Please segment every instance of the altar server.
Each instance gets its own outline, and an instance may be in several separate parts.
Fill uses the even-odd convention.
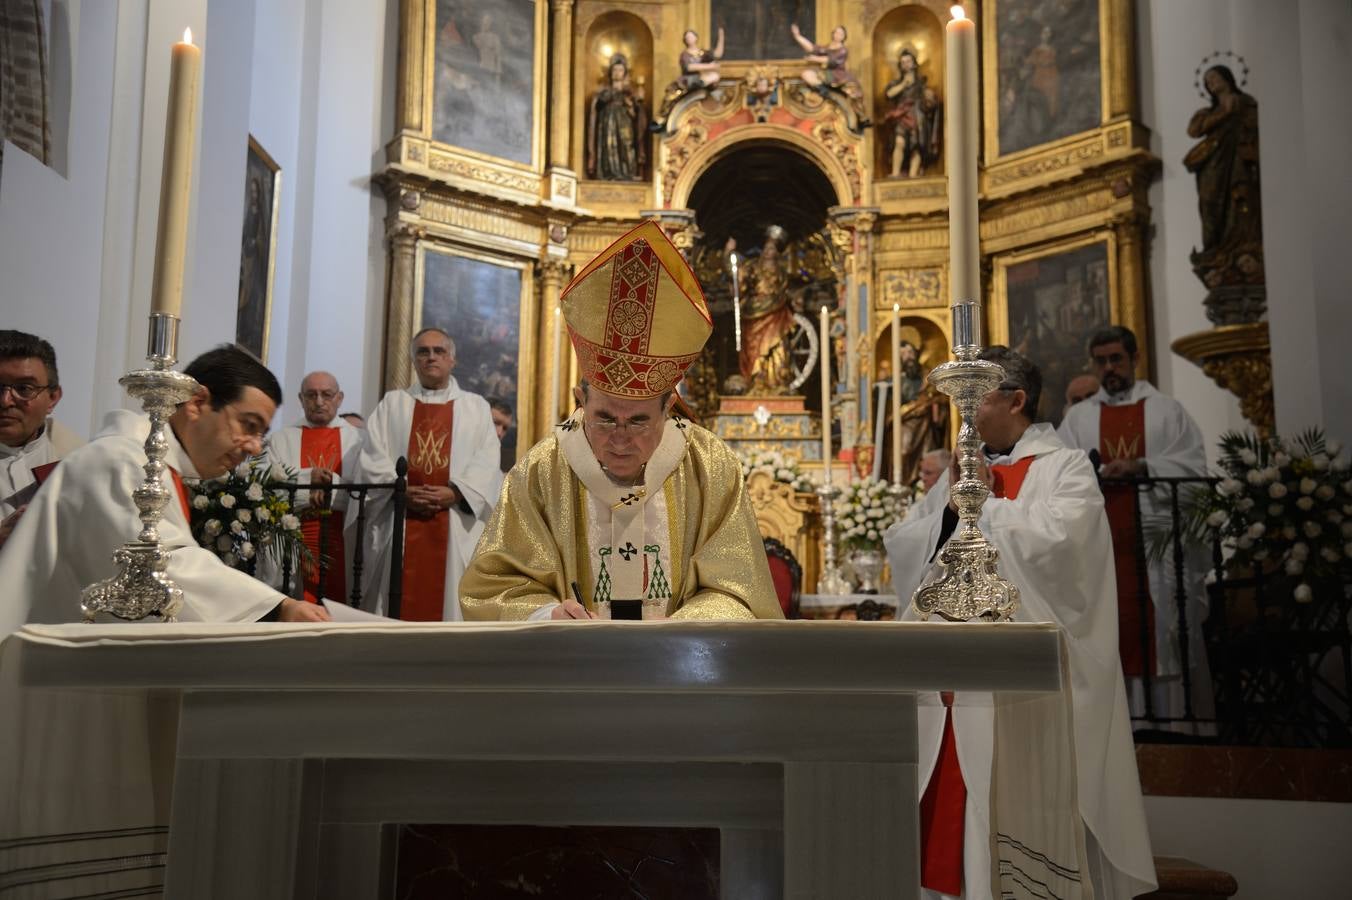
[[[4,544],[38,485],[58,460],[83,444],[82,440],[55,421],[51,414],[62,397],[55,352],[51,344],[38,336],[14,330],[0,330],[0,548]]]
[[[1135,379],[1138,351],[1135,335],[1126,327],[1112,326],[1096,331],[1087,343],[1091,362],[1102,383],[1099,391],[1068,411],[1057,432],[1065,445],[1099,453],[1101,478],[1111,479],[1135,476],[1198,477],[1206,475],[1206,456],[1200,429],[1181,404],[1145,381]],[[1162,486],[1142,495],[1134,484],[1109,484],[1103,488],[1114,547],[1119,617],[1119,647],[1135,716],[1144,714],[1143,673],[1149,666],[1152,677],[1152,713],[1165,718],[1184,715],[1176,571],[1172,551],[1148,562],[1139,553],[1136,519],[1138,501],[1145,532],[1171,522],[1170,492]],[[1210,678],[1202,636],[1206,594],[1202,582],[1209,558],[1204,546],[1185,547],[1182,588],[1186,597],[1189,632],[1189,660],[1195,715],[1209,715],[1213,709]],[[1137,563],[1147,565],[1147,589],[1142,593]]]
[[[624,236],[584,268],[562,294],[563,311],[583,377],[573,393],[579,408],[515,465],[461,587],[461,601],[468,619],[587,619],[602,601],[621,598],[654,601],[672,618],[782,618],[737,456],[710,432],[672,414],[675,386],[701,351],[713,328],[697,279],[657,224],[648,221]]]
[[[1049,424],[1032,424],[1041,390],[1041,374],[1029,360],[1003,347],[991,347],[982,356],[1005,366],[1005,380],[984,399],[974,422],[986,447],[982,474],[993,487],[981,513],[980,528],[999,552],[1000,573],[1022,592],[1017,621],[1056,623],[1064,629],[1069,652],[1077,797],[1087,845],[1083,860],[1069,834],[1060,846],[1027,848],[1039,856],[1028,861],[1070,882],[1092,881],[1097,900],[1121,900],[1155,889],[1154,871],[1117,648],[1117,622],[1110,534],[1095,474],[1085,453],[1065,447]],[[992,897],[990,788],[994,744],[992,706],[978,697],[948,695],[920,710],[920,783],[922,787],[922,886],[927,897],[954,896],[982,900]],[[917,586],[938,576],[937,555],[958,522],[949,494],[951,469],[907,516],[887,532],[885,542],[904,619],[918,618],[909,602]]]
[[[344,396],[335,377],[328,372],[316,371],[304,376],[298,396],[304,415],[300,423],[280,429],[269,440],[269,459],[296,472],[299,483],[326,486],[353,480],[364,433],[337,415]],[[321,551],[320,531],[324,531],[323,554],[328,557],[324,586],[320,587],[318,566],[306,573],[304,579],[305,599],[314,602],[321,598],[345,600],[349,594],[347,579],[351,554],[347,545],[352,535],[343,527],[350,496],[344,491],[297,492],[296,501],[306,545],[318,561]]]
[[[408,461],[407,518],[405,524],[403,591],[400,618],[415,621],[456,621],[462,618],[458,595],[460,580],[490,513],[494,510],[501,483],[500,444],[487,400],[461,388],[452,374],[457,360],[453,338],[440,328],[425,328],[417,333],[411,347],[418,384],[387,393],[369,417],[358,468],[363,482],[385,483],[396,480],[396,460],[403,455]],[[369,528],[363,537],[365,566],[363,597],[383,613],[388,592],[393,516],[390,492],[375,491],[367,502]]]
[[[62,460],[40,488],[0,556],[0,583],[6,586],[0,605],[0,636],[28,622],[61,623],[81,620],[80,595],[85,587],[116,574],[112,553],[122,544],[135,538],[141,527],[131,493],[143,483],[149,420],[144,414],[119,409],[109,414],[95,440]],[[289,599],[243,572],[226,566],[213,552],[199,546],[190,533],[187,482],[219,476],[261,450],[261,443],[282,395],[273,374],[246,351],[226,345],[199,356],[184,371],[198,381],[200,389],[171,415],[165,435],[168,447],[165,460],[171,495],[158,527],[162,546],[171,552],[167,573],[185,593],[181,621],[248,622],[275,615],[285,621],[327,619],[321,607]]]

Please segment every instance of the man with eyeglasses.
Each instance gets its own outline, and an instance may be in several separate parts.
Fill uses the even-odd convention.
[[[453,338],[440,328],[428,327],[417,332],[410,347],[417,381],[410,388],[388,392],[370,415],[359,460],[361,481],[379,483],[394,482],[396,461],[402,455],[408,462],[407,518],[405,524],[403,586],[400,619],[415,621],[455,621],[463,619],[458,598],[460,580],[498,497],[501,484],[500,444],[487,399],[462,388],[452,374],[457,362]],[[368,531],[362,536],[365,560],[363,598],[374,598],[376,611],[384,611],[388,591],[393,522],[390,492],[372,492],[367,503]]]
[[[710,315],[693,273],[656,223],[647,222],[625,235],[583,269],[562,294],[563,311],[583,377],[573,394],[579,408],[514,466],[472,562],[461,583],[461,601],[467,619],[586,620],[616,600],[643,601],[645,613],[676,618],[782,618],[738,458],[713,434],[683,419],[672,418],[676,384],[701,351],[712,330]]]
[[[184,590],[184,604],[178,616],[182,621],[244,622],[275,618],[285,621],[321,621],[329,618],[321,607],[290,599],[243,572],[225,565],[213,552],[198,545],[191,533],[187,482],[217,477],[262,451],[262,442],[282,395],[274,377],[255,357],[235,346],[223,346],[202,354],[184,369],[201,387],[170,416],[165,459],[171,495],[159,524],[161,542],[170,552],[167,574]],[[127,410],[110,412],[96,438],[61,461],[43,484],[0,555],[0,584],[5,585],[4,603],[0,605],[0,637],[26,623],[67,623],[81,620],[80,597],[84,587],[114,575],[113,551],[138,534],[141,526],[131,493],[143,483],[148,416]]]
[[[980,356],[1005,368],[1002,384],[984,398],[973,422],[985,446],[978,473],[991,488],[978,525],[999,553],[1000,572],[1021,591],[1016,621],[1057,623],[1065,634],[1069,659],[1075,760],[1036,760],[1043,772],[1074,766],[1079,808],[1049,806],[1042,815],[1083,819],[1087,858],[1081,858],[1071,829],[1065,829],[1060,846],[1030,848],[1029,856],[1020,860],[1035,879],[1045,874],[1036,854],[1066,866],[1094,883],[1096,897],[1126,898],[1155,889],[1154,870],[1136,764],[1123,677],[1118,662],[1111,540],[1102,497],[1092,465],[1083,451],[1066,447],[1049,423],[1035,423],[1042,386],[1041,372],[1029,359],[1003,346],[991,346]],[[921,883],[927,896],[990,896],[992,846],[990,796],[995,734],[994,710],[989,694],[943,694],[918,710],[922,792]],[[918,619],[909,602],[916,588],[940,575],[935,561],[959,522],[948,488],[957,474],[957,456],[950,468],[901,522],[889,528],[884,541],[905,620]],[[1041,754],[1065,743],[1042,734],[1039,742],[1001,746],[1000,752]]]
[[[51,344],[40,337],[16,330],[0,330],[0,548],[5,543],[39,484],[54,463],[83,444],[82,440],[55,421],[51,414],[62,396],[55,352]]]
[[[1097,452],[1101,461],[1100,477],[1108,480],[1141,477],[1189,477],[1206,475],[1206,453],[1200,429],[1182,404],[1135,376],[1139,352],[1135,335],[1126,327],[1112,326],[1094,332],[1087,343],[1091,363],[1102,384],[1099,392],[1069,410],[1057,431],[1066,445]],[[1170,493],[1159,489],[1142,494],[1134,483],[1111,481],[1103,485],[1116,560],[1120,653],[1135,715],[1144,715],[1144,671],[1152,672],[1152,713],[1163,718],[1181,717],[1185,712],[1173,549],[1151,562],[1137,556],[1136,509],[1146,521],[1171,521]],[[1213,705],[1210,678],[1200,624],[1205,617],[1204,573],[1208,567],[1206,549],[1191,545],[1184,552],[1184,582],[1190,638],[1188,652],[1195,714],[1208,715]],[[1146,590],[1141,592],[1138,565],[1147,567]]]
[[[364,433],[337,415],[344,396],[335,377],[326,371],[314,371],[304,377],[298,395],[303,413],[302,422],[277,430],[269,440],[268,459],[295,471],[299,482],[319,486],[327,486],[347,480],[356,472]],[[303,581],[305,599],[315,603],[323,597],[341,601],[349,596],[348,567],[350,534],[343,525],[349,498],[345,491],[316,491],[297,492],[296,499],[306,544],[318,561],[321,547],[320,530],[324,529],[323,552],[327,558],[325,583],[320,586],[318,567],[306,572]]]

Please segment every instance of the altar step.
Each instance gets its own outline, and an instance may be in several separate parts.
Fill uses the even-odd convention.
[[[1206,867],[1182,858],[1157,856],[1154,860],[1159,887],[1157,891],[1138,897],[1137,900],[1224,900],[1233,896],[1239,888],[1234,877],[1228,873]]]

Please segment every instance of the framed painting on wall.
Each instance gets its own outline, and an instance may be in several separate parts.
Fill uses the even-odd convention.
[[[267,357],[280,197],[280,167],[251,135],[248,140],[244,185],[244,205],[235,342],[265,362]]]
[[[435,0],[431,61],[431,139],[436,142],[537,169],[540,161],[539,97],[543,93],[536,56],[543,46],[543,0],[538,4],[532,0],[497,0],[489,5],[475,0]]]
[[[518,365],[523,356],[523,310],[527,304],[530,279],[526,277],[526,263],[424,244],[419,251],[417,306],[414,317],[414,332],[432,326],[448,332],[456,346],[456,363],[452,374],[461,388],[484,397],[491,403],[497,399],[512,407],[512,423],[502,438],[502,460],[504,472],[516,461],[522,397],[535,388],[534,379]]]
[[[1117,275],[1116,238],[1111,232],[1102,232],[995,258],[995,295],[990,318],[991,343],[1003,343],[1026,356],[1040,368],[1043,378],[1043,393],[1036,420],[1058,424],[1063,416],[1066,387],[1073,376],[1088,371],[1087,339],[1097,328],[1120,321],[1120,302],[1116,294]],[[1144,343],[1147,335],[1137,335]]]
[[[805,37],[823,44],[830,42],[830,33],[816,34],[816,3],[812,0],[759,0],[753,3],[742,0],[710,0],[710,33],[699,35],[701,48],[712,49],[717,41],[717,32],[720,27],[725,31],[725,60],[801,59],[803,51],[792,36],[791,26],[796,23]]]
[[[987,105],[997,111],[996,139],[998,151],[991,156],[1007,156],[1097,128],[1103,121],[1104,49],[1102,0],[987,0],[984,10],[987,36],[994,32],[994,72],[990,68],[988,52],[987,80],[995,86],[987,89]]]

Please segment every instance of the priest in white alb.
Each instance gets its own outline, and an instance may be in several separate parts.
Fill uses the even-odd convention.
[[[409,464],[400,618],[412,621],[457,621],[463,618],[458,600],[459,582],[489,515],[493,511],[501,484],[500,444],[487,400],[461,388],[452,374],[457,359],[453,338],[440,328],[424,328],[415,335],[411,347],[417,383],[406,389],[387,392],[368,419],[359,465],[362,482],[388,483],[396,480],[396,460],[403,455]],[[363,595],[365,607],[386,613],[394,518],[390,491],[371,491],[366,508],[368,526],[362,539],[364,550]],[[349,509],[349,519],[356,517],[355,505]]]
[[[783,618],[738,459],[714,434],[686,420],[672,417],[676,384],[700,353],[713,327],[697,278],[656,223],[647,221],[614,243],[576,275],[562,296],[563,311],[583,378],[573,393],[579,408],[526,454],[508,474],[502,497],[460,588],[466,619],[489,620],[591,619],[615,600],[643,601],[643,616],[701,619]]]
[[[62,397],[55,352],[51,344],[38,336],[14,330],[0,330],[0,548],[4,544],[39,485],[57,461],[85,442],[55,421],[51,414]]]
[[[302,381],[299,396],[303,412],[302,422],[277,430],[269,439],[268,459],[295,471],[297,482],[316,486],[328,486],[353,480],[364,434],[338,415],[343,394],[335,377],[327,371],[310,372]],[[304,573],[304,599],[315,603],[322,598],[344,601],[349,595],[350,553],[349,543],[351,532],[343,526],[349,499],[346,491],[297,491],[296,504],[306,545],[314,556],[317,564]],[[320,585],[321,562],[324,570],[324,584]]]
[[[1117,622],[1110,536],[1095,473],[1084,452],[1066,448],[1049,424],[1032,424],[1041,390],[1041,374],[1029,360],[1003,347],[991,347],[981,355],[1005,368],[1003,383],[984,398],[974,423],[985,445],[981,473],[993,490],[982,511],[979,528],[999,553],[1000,574],[1021,591],[1016,621],[1056,623],[1063,629],[1068,648],[1075,778],[1061,797],[1074,797],[1084,828],[1081,846],[1070,830],[1060,829],[1061,841],[1045,847],[1019,847],[1001,841],[1000,895],[1052,896],[1020,886],[1020,870],[1045,883],[1055,880],[1078,897],[1083,883],[1092,882],[1095,900],[1122,900],[1155,889],[1155,878],[1117,645]],[[919,709],[922,883],[926,899],[949,896],[986,900],[993,896],[991,847],[1000,836],[992,833],[991,797],[995,718],[989,697],[950,693]],[[958,524],[949,494],[952,470],[885,536],[885,543],[904,619],[919,618],[910,604],[915,588],[938,577],[937,555]],[[1044,818],[1056,814],[1050,802],[1034,812]],[[1071,763],[1052,760],[1052,772]]]
[[[1151,532],[1168,527],[1172,520],[1169,488],[1161,485],[1142,495],[1133,483],[1105,484],[1103,489],[1114,546],[1119,614],[1119,645],[1124,672],[1127,677],[1133,715],[1144,715],[1143,673],[1148,665],[1152,678],[1152,715],[1174,719],[1185,714],[1177,598],[1180,586],[1186,599],[1189,659],[1194,715],[1206,717],[1214,712],[1209,671],[1201,626],[1207,614],[1203,578],[1209,562],[1206,547],[1184,544],[1183,585],[1178,584],[1172,549],[1146,562],[1137,540],[1152,541]],[[1206,457],[1201,431],[1182,404],[1135,376],[1139,352],[1135,335],[1126,327],[1109,326],[1092,334],[1087,350],[1102,387],[1087,400],[1070,408],[1057,431],[1065,444],[1099,456],[1101,478],[1160,477],[1205,477]],[[1138,537],[1136,520],[1138,503],[1143,533]],[[1142,579],[1137,562],[1145,562],[1147,578]]]
[[[81,621],[80,596],[85,587],[115,575],[114,550],[137,535],[141,528],[132,492],[143,483],[148,416],[123,409],[110,413],[96,438],[60,462],[36,494],[0,556],[0,583],[6,587],[0,609],[0,637],[27,623],[65,623]],[[282,395],[273,374],[246,351],[227,345],[201,355],[183,370],[197,380],[201,388],[169,417],[165,462],[172,492],[158,527],[162,545],[171,552],[167,572],[184,593],[181,621],[246,622],[275,618],[287,621],[320,621],[328,618],[322,608],[288,598],[245,573],[225,565],[215,553],[198,545],[191,533],[188,482],[220,476],[262,450],[262,440]]]

